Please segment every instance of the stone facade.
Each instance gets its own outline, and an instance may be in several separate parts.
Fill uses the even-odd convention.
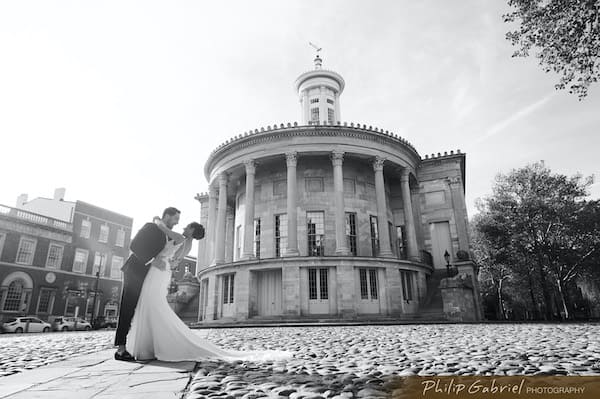
[[[201,219],[206,227],[206,239],[199,245],[197,276],[200,282],[198,319],[202,322],[279,318],[343,317],[347,318],[378,317],[411,318],[425,308],[443,318],[443,308],[433,300],[433,291],[439,292],[439,278],[431,277],[446,271],[445,252],[449,254],[453,263],[458,250],[469,252],[466,208],[464,196],[465,155],[459,152],[422,158],[409,142],[393,133],[369,126],[339,121],[339,97],[345,84],[337,73],[320,69],[321,60],[317,57],[315,70],[301,75],[297,82],[304,124],[282,124],[254,130],[229,140],[214,150],[205,165],[205,175],[209,183],[209,192],[196,196],[201,205]],[[473,319],[480,317],[473,306]],[[318,119],[328,110],[327,118]]]

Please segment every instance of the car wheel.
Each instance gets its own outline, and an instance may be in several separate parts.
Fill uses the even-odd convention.
[[[90,329],[90,326],[85,326],[85,331],[90,331],[91,327]]]
[[[50,328],[49,327],[45,327],[43,330],[43,332],[49,332],[50,330]]]
[[[64,326],[65,327],[62,327],[61,331],[65,332],[68,331],[68,327]]]
[[[15,333],[19,333],[17,334],[23,333],[23,329],[20,327],[19,327],[15,329]]]

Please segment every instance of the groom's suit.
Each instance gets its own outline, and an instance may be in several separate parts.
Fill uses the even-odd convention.
[[[135,236],[131,242],[130,249],[132,253],[125,263],[121,270],[124,272],[122,296],[121,300],[118,324],[115,339],[115,345],[125,345],[126,339],[140,294],[143,283],[149,269],[147,263],[159,254],[164,248],[167,241],[167,235],[154,223],[146,223]]]

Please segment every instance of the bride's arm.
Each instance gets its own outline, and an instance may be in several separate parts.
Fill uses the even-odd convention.
[[[183,236],[183,235],[173,231],[166,226],[162,221],[157,221],[157,226],[170,238],[174,240],[174,244],[176,244],[176,245],[181,243],[185,240],[185,236]]]
[[[172,265],[174,266],[178,266],[181,261],[188,255],[192,247],[193,238],[189,237],[187,238],[186,238],[181,249],[181,251],[177,251],[176,255],[178,256],[172,261]]]

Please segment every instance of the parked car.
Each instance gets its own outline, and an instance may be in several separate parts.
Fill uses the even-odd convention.
[[[52,327],[54,331],[66,331],[83,330],[88,331],[92,328],[91,324],[83,319],[75,317],[58,317],[54,318]]]
[[[100,316],[93,320],[92,324],[92,328],[96,329],[107,328],[116,328],[117,324],[117,319],[112,317],[108,317]]]
[[[21,333],[26,332],[49,332],[52,328],[51,324],[43,321],[36,317],[29,316],[23,317],[12,318],[5,321],[2,325],[2,331],[5,332]]]

